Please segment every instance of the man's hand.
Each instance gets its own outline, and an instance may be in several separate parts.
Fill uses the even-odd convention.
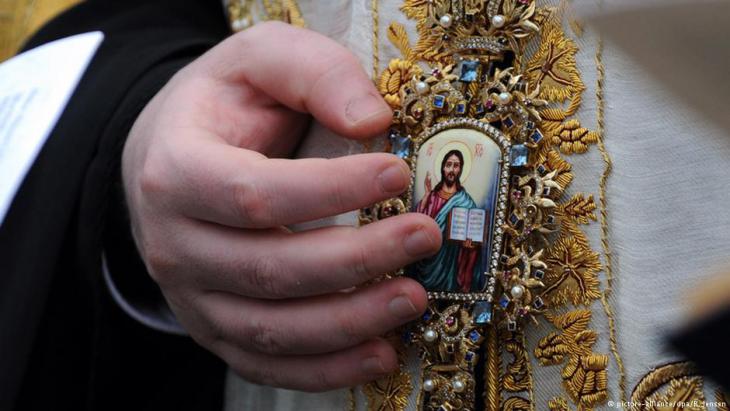
[[[316,391],[356,385],[379,377],[397,368],[395,349],[377,336],[419,316],[427,305],[425,290],[413,280],[402,278],[344,292],[383,274],[435,253],[442,242],[437,224],[425,215],[409,213],[360,228],[334,226],[294,234],[283,226],[347,212],[394,196],[405,190],[410,181],[407,165],[391,154],[367,154],[329,160],[321,159],[284,160],[272,158],[288,155],[298,142],[311,116],[340,135],[355,139],[372,137],[387,128],[392,114],[356,60],[345,48],[316,33],[276,23],[266,23],[231,37],[177,74],[145,108],[132,129],[123,154],[123,175],[135,240],[152,277],[158,282],[177,317],[195,340],[225,360],[240,375],[253,382],[287,388]]]

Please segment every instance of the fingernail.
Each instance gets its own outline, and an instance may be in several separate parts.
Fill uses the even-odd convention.
[[[379,175],[378,180],[383,192],[387,194],[397,194],[402,192],[407,186],[409,182],[409,176],[402,164],[397,164],[389,167]]]
[[[433,250],[433,244],[432,240],[428,234],[422,229],[418,229],[409,235],[406,239],[404,243],[404,247],[407,253],[413,256],[420,256]]]
[[[373,117],[381,115],[385,112],[389,112],[389,108],[382,98],[368,93],[367,95],[356,98],[348,102],[345,111],[346,117],[353,123],[358,123]]]
[[[407,320],[417,317],[419,313],[417,309],[410,299],[405,296],[401,295],[391,300],[388,306],[391,313],[392,314],[400,319]]]
[[[384,374],[390,372],[384,366],[380,358],[378,357],[370,357],[362,361],[362,369],[365,374],[375,375]]]

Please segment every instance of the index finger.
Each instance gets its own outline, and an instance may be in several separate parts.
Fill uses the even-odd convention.
[[[232,36],[211,50],[198,61],[199,72],[218,80],[253,87],[293,110],[310,113],[326,127],[345,137],[352,138],[370,138],[385,130],[391,122],[392,112],[381,96],[355,56],[343,46],[316,32],[277,22],[270,22],[261,24]]]

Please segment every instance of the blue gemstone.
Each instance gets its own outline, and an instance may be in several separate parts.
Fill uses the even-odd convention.
[[[546,218],[546,222],[549,224],[551,224],[555,223],[555,217],[554,215],[550,215]]]
[[[544,278],[545,272],[542,270],[538,270],[534,271],[533,275],[536,279],[541,280]]]
[[[508,128],[510,128],[514,126],[515,125],[514,120],[510,117],[506,117],[503,121],[504,126],[505,126]]]
[[[483,104],[480,103],[475,106],[475,113],[478,115],[484,113],[485,109]]]
[[[514,321],[510,320],[509,322],[508,320],[508,331],[516,331],[517,329],[517,323]]]
[[[441,95],[437,95],[433,97],[432,103],[433,107],[438,109],[442,109],[445,107],[445,103],[446,101],[445,96]]]
[[[474,330],[469,333],[469,337],[472,342],[477,343],[479,340],[481,336],[478,331]]]
[[[542,175],[546,174],[547,172],[547,168],[543,165],[542,164],[537,167],[537,171]]]
[[[392,146],[391,150],[392,154],[394,154],[403,159],[408,157],[410,154],[410,144],[411,142],[409,138],[401,135],[395,131],[391,131],[389,138]]]
[[[500,299],[499,304],[503,309],[506,309],[510,302],[510,300],[508,296],[503,294]]]
[[[480,325],[485,325],[491,323],[492,315],[492,305],[488,302],[484,301],[480,301],[475,304],[473,312],[474,323]]]
[[[429,321],[432,317],[432,315],[430,311],[426,311],[428,312],[424,313],[422,318],[425,322]]]
[[[466,105],[463,103],[458,103],[456,107],[456,113],[460,115],[463,115],[466,111]]]
[[[536,309],[541,309],[543,306],[544,308],[544,300],[543,302],[542,298],[538,297],[534,302],[533,304]]]
[[[514,213],[510,215],[510,222],[512,225],[516,225],[520,220],[520,218]]]
[[[512,145],[510,152],[510,162],[511,166],[516,167],[525,167],[528,163],[529,153],[529,149],[523,144]]]
[[[538,143],[544,138],[543,134],[538,130],[535,130],[533,134],[531,136],[531,140],[535,143],[537,144]]]
[[[459,81],[468,83],[477,81],[478,77],[479,63],[478,61],[470,60],[466,60],[461,63],[460,68],[460,74]]]
[[[525,128],[530,131],[535,129],[536,125],[533,121],[527,121],[525,124]]]

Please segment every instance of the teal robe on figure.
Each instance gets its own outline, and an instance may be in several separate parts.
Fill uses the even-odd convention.
[[[438,211],[434,218],[441,229],[444,241],[443,245],[439,252],[434,256],[416,263],[411,267],[412,277],[416,278],[428,291],[460,292],[468,292],[472,290],[462,290],[458,282],[458,261],[463,247],[460,242],[448,241],[448,221],[451,210],[456,207],[471,209],[478,207],[469,194],[462,188],[450,198]],[[472,271],[471,289],[479,288],[481,258],[480,252]],[[438,196],[436,192],[431,192],[428,196]],[[431,214],[426,210],[417,210],[426,214]]]

